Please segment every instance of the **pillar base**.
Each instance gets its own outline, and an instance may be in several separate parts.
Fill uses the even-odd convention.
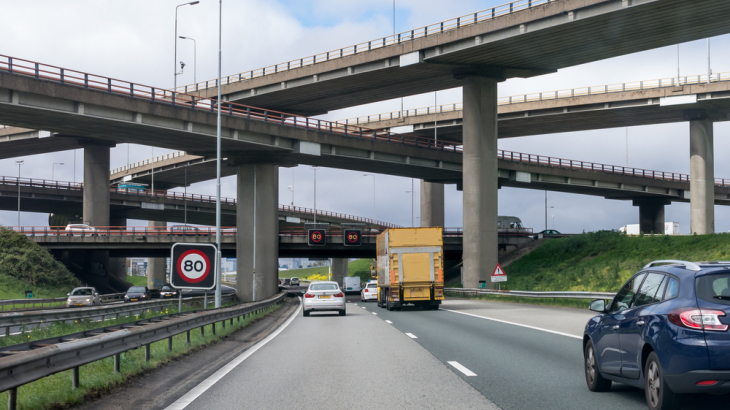
[[[665,211],[664,206],[672,203],[669,199],[653,198],[633,199],[633,205],[639,207],[640,232],[648,234],[663,234],[665,231]]]

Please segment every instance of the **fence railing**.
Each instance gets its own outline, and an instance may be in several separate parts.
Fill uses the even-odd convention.
[[[722,72],[709,75],[703,74],[670,78],[637,81],[575,88],[499,97],[497,105],[507,105],[538,101],[545,101],[591,95],[596,95],[632,91],[648,90],[661,88],[701,84],[730,81],[730,72]],[[388,120],[433,115],[437,114],[463,111],[463,103],[447,104],[388,112],[350,118],[336,121],[340,123],[356,125],[365,124]]]
[[[395,45],[406,43],[418,39],[455,30],[531,8],[548,3],[553,3],[560,0],[519,0],[429,25],[361,43],[265,67],[222,77],[221,82],[226,85],[313,65]],[[217,87],[219,80],[215,79],[178,87],[176,91],[188,93]]]
[[[200,328],[202,335],[205,326],[212,324],[214,335],[216,324],[222,322],[224,328],[226,321],[240,320],[251,314],[255,314],[284,300],[285,295],[281,293],[273,297],[260,302],[210,310],[181,313],[88,331],[81,333],[32,342],[0,349],[0,373],[7,376],[0,378],[0,391],[9,391],[8,408],[14,410],[17,402],[17,388],[25,384],[62,371],[73,369],[73,388],[78,387],[80,366],[109,357],[114,357],[114,373],[120,372],[121,353],[140,348],[146,348],[146,359],[149,360],[149,347],[151,343],[168,339],[168,349],[172,350],[173,336],[187,333],[187,343],[190,343],[190,331]]]
[[[113,175],[124,171],[156,162],[171,159],[181,157],[189,154],[184,151],[178,151],[176,152],[170,153],[157,156],[140,161],[135,162],[119,167],[112,169],[110,173]]]
[[[581,299],[585,300],[602,299],[610,300],[614,298],[617,293],[607,292],[594,292],[572,291],[528,291],[502,290],[471,288],[446,288],[444,290],[447,295],[456,296],[469,296],[488,295],[498,297],[533,298],[554,299]]]

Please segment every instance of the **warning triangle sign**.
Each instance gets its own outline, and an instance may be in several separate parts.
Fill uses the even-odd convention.
[[[497,264],[492,274],[492,276],[506,276],[506,274],[503,270],[501,266],[498,264]]]

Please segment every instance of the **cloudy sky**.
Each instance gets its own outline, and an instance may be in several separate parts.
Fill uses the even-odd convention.
[[[175,6],[182,1],[156,0],[107,1],[103,0],[0,0],[3,27],[0,42],[0,54],[160,87],[171,87],[173,82]],[[223,9],[223,75],[241,72],[389,35],[393,32],[393,0],[284,0],[278,1],[226,0]],[[411,211],[411,179],[380,175],[365,178],[362,173],[322,168],[317,173],[317,206],[321,209],[380,219],[407,226],[419,215],[417,195],[414,216]],[[515,79],[499,84],[499,96],[671,77],[677,74],[677,46],[672,46],[561,70],[557,73],[529,79]],[[617,165],[626,165],[626,128],[499,140],[500,149]],[[566,233],[615,228],[638,221],[638,210],[628,202],[572,194],[548,193],[550,209],[548,225]],[[687,123],[629,128],[628,166],[689,174],[689,127]],[[179,8],[178,34],[197,39],[197,80],[211,79],[217,76],[218,0],[202,0],[198,5]],[[504,0],[464,0],[447,2],[431,0],[396,0],[395,27],[400,32],[502,4]],[[504,188],[499,191],[499,214],[519,216],[527,226],[540,230],[545,226],[544,191]],[[51,179],[52,163],[63,162],[55,171],[56,180],[74,181],[83,175],[83,154],[77,151],[75,168],[73,151],[24,158],[23,177]],[[308,167],[280,169],[280,203],[289,204],[292,200],[288,186],[294,187],[294,205],[313,206],[313,171]],[[679,45],[679,65],[682,75],[706,74],[706,40]],[[728,123],[716,123],[715,128],[715,177],[730,177],[730,164],[722,160],[730,145],[726,137],[730,130]],[[392,100],[331,112],[321,118],[338,119],[398,110],[401,100]],[[462,196],[453,185],[446,188],[446,226],[462,227]],[[711,38],[713,72],[730,71],[729,37]],[[178,59],[187,62],[185,73],[177,78],[179,85],[193,82],[193,43],[181,39],[178,44]],[[689,204],[679,203],[666,207],[666,220],[678,222],[683,233],[689,232]],[[170,151],[132,144],[128,152],[131,163]],[[433,105],[434,93],[405,97],[405,109]],[[730,210],[717,206],[716,223],[718,231],[730,231]],[[112,150],[112,167],[126,165],[128,147],[122,144]],[[438,92],[439,104],[461,102],[460,88]],[[22,213],[22,225],[47,225],[46,214]],[[212,181],[191,186],[187,192],[214,194],[216,185]],[[13,159],[0,160],[0,175],[18,175]],[[223,180],[223,196],[235,197],[235,177]],[[0,225],[16,225],[16,212],[0,212]],[[377,196],[373,202],[373,179]]]

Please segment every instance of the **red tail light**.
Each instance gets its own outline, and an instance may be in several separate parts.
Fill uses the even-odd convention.
[[[304,294],[305,298],[314,298],[315,296],[315,295],[307,293]]]
[[[669,321],[678,326],[691,329],[710,331],[727,331],[729,326],[721,323],[719,318],[726,316],[725,312],[716,310],[687,308],[672,309],[668,314]]]
[[[695,384],[698,386],[709,386],[717,384],[719,382],[716,380],[704,380],[706,381],[701,381]]]
[[[337,297],[338,298],[344,297],[344,295],[341,291],[340,293],[334,294],[333,297]]]
[[[368,290],[367,288],[363,290],[365,291],[363,292],[366,292],[367,294]]]

